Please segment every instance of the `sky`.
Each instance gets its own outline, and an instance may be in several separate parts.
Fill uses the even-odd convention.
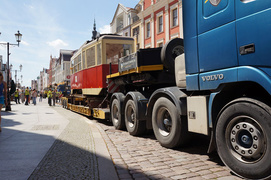
[[[90,40],[92,36],[93,25],[95,18],[97,31],[101,33],[109,33],[112,20],[119,3],[125,5],[123,6],[134,8],[139,1],[140,0],[0,0],[0,43],[4,43],[8,42],[12,44],[16,44],[15,34],[19,30],[22,35],[22,40],[19,47],[17,46],[10,46],[10,54],[9,63],[13,66],[12,77],[15,81],[15,70],[18,70],[17,75],[22,83],[23,86],[31,86],[31,80],[37,79],[44,67],[45,68],[49,68],[50,56],[55,57],[59,57],[60,49],[74,50],[79,48],[86,40]],[[6,45],[0,45],[0,53],[3,57],[3,63],[5,64],[7,60],[7,49]],[[19,73],[19,66],[22,65],[22,71]],[[21,80],[21,75],[23,76]]]

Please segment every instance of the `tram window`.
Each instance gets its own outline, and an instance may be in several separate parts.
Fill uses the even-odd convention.
[[[85,60],[85,51],[83,51],[82,56],[82,63],[83,61],[82,65],[82,69],[84,69],[86,67]]]
[[[74,68],[74,73],[78,72],[77,71],[77,65],[75,65]]]
[[[74,60],[75,59],[71,60],[71,65],[70,66],[72,69],[72,73],[74,73],[74,69],[73,71],[74,65]]]
[[[100,65],[101,63],[101,44],[98,44],[97,47],[97,65]]]
[[[107,45],[106,43],[106,63],[109,64],[109,63],[114,64],[118,64],[118,59],[124,56],[129,55],[132,51],[132,46],[128,44],[112,44],[108,43]]]
[[[82,70],[81,69],[81,53],[78,57],[78,71]]]
[[[78,57],[76,57],[74,61],[75,61],[74,64],[77,65],[78,63]]]
[[[87,49],[86,53],[87,63],[87,67],[90,67],[95,65],[95,47],[96,46],[92,47],[88,49]]]
[[[131,52],[131,45],[124,44],[123,46],[124,52],[123,56],[126,56],[130,54]]]
[[[78,66],[78,71],[82,70],[81,69],[81,63],[79,63]]]

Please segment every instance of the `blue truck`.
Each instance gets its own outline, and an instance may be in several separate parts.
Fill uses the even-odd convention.
[[[194,131],[203,134],[207,134],[211,136],[210,150],[216,148],[220,157],[225,164],[237,174],[246,178],[257,179],[268,178],[271,174],[271,163],[270,159],[271,151],[271,103],[270,99],[271,89],[271,62],[268,54],[271,49],[271,1],[255,0],[183,0],[184,42],[184,55],[180,59],[185,59],[186,75],[186,86],[184,91],[180,89],[186,96],[186,101],[176,98],[181,105],[177,112],[182,112],[182,108],[187,108],[186,113],[181,115],[187,115],[188,119],[188,131]],[[203,93],[202,95],[194,96],[198,93]]]
[[[165,44],[162,49],[156,48],[145,50],[140,50],[135,54],[119,60],[119,73],[107,76],[109,80],[119,86],[120,91],[113,93],[110,99],[110,117],[116,129],[126,128],[131,135],[139,135],[146,129],[152,129],[157,139],[162,146],[170,148],[183,145],[188,141],[191,133],[203,134],[210,138],[210,142],[208,152],[217,151],[222,161],[236,174],[247,179],[261,179],[270,177],[271,172],[271,61],[268,54],[271,50],[271,1],[267,0],[183,0],[183,21],[184,39],[174,39]],[[170,85],[172,79],[176,81],[175,85]],[[158,65],[162,61],[163,67]]]
[[[99,106],[89,103],[87,107],[83,106],[85,102],[77,102],[79,108],[90,108],[78,111],[97,118],[104,118],[109,117],[116,129],[126,129],[132,135],[141,135],[148,129],[152,129],[156,138],[162,146],[172,148],[185,145],[189,141],[192,133],[202,134],[210,139],[208,152],[217,151],[222,161],[237,175],[249,179],[261,179],[270,178],[271,173],[271,61],[268,54],[271,50],[271,0],[182,0],[184,38],[172,39],[161,48],[142,49],[126,57],[120,58],[118,63],[119,73],[107,75],[108,89],[101,98],[105,98]],[[71,100],[65,100],[67,105],[68,109],[71,105]],[[98,97],[92,97],[94,101]]]
[[[60,92],[65,96],[70,95],[71,91],[70,86],[65,84],[61,84],[57,86],[57,91]]]

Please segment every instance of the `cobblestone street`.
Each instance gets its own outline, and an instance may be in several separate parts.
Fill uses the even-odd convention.
[[[143,137],[137,137],[131,136],[128,132],[124,131],[115,130],[111,123],[98,122],[101,128],[101,132],[105,140],[120,179],[189,179],[193,180],[208,179],[220,179],[218,180],[229,179],[236,180],[240,178],[231,174],[228,168],[224,166],[217,154],[210,155],[210,157],[207,155],[208,141],[202,137],[196,136],[192,139],[190,144],[187,147],[174,150],[165,148],[161,146],[152,133],[147,134]]]

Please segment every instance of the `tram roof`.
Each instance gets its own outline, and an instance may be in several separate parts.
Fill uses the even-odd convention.
[[[121,36],[116,34],[99,34],[101,35],[97,38],[93,40],[89,40],[84,43],[85,44],[82,44],[80,48],[74,51],[73,56],[80,52],[81,49],[85,46],[91,43],[93,43],[103,39],[111,39],[126,40],[134,40],[134,38],[125,36]]]
[[[115,34],[100,34],[100,36],[93,40],[87,41],[86,45],[87,44],[90,43],[94,41],[97,41],[101,39],[117,39],[130,40],[134,40],[132,37],[122,36]]]

